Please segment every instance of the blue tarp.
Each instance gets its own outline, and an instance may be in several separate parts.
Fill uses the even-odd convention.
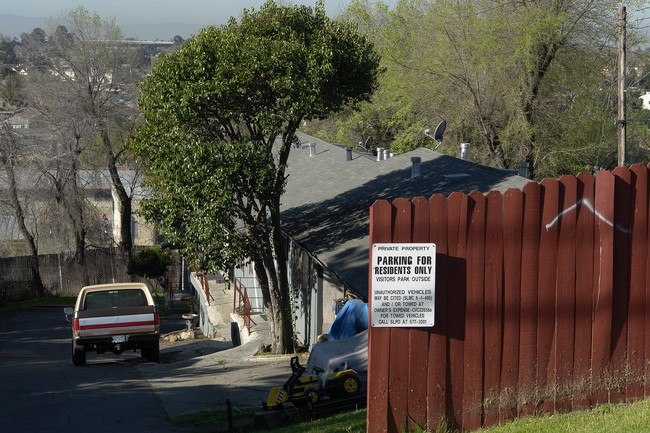
[[[338,313],[334,321],[330,327],[328,333],[331,339],[340,339],[350,337],[368,329],[368,305],[360,300],[353,299],[346,302],[342,308]]]

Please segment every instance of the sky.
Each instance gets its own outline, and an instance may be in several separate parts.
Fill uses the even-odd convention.
[[[36,27],[46,27],[44,19],[59,17],[76,8],[82,6],[106,19],[114,17],[126,37],[135,37],[139,39],[171,40],[176,34],[186,38],[198,33],[200,29],[208,25],[218,26],[226,23],[231,16],[239,17],[244,8],[252,8],[259,9],[266,0],[1,0],[0,13],[0,32],[6,36],[18,36],[22,33],[29,33]],[[326,13],[331,16],[335,16],[349,4],[349,0],[325,0]],[[289,0],[285,3],[313,6],[316,4],[316,0]],[[163,26],[161,24],[175,24]]]
[[[80,6],[97,13],[104,18],[115,17],[119,24],[160,23],[177,23],[205,25],[215,25],[224,24],[230,16],[238,16],[243,9],[252,7],[259,8],[265,0],[10,0],[3,0],[0,9],[0,14],[9,14],[27,17],[52,17]],[[334,15],[349,2],[345,0],[325,0],[325,6],[328,14]],[[308,1],[293,0],[291,4],[315,5],[316,0]]]
[[[103,18],[115,17],[118,24],[122,29],[126,37],[137,37],[145,39],[171,40],[176,33],[186,38],[197,33],[200,28],[210,25],[223,25],[232,16],[238,17],[244,8],[259,8],[266,0],[0,0],[0,19],[5,15],[13,15],[29,18],[41,18],[43,23],[33,20],[0,20],[0,33],[9,36],[19,36],[21,32],[31,32],[35,27],[44,26],[44,18],[57,17],[79,6],[83,6],[91,12],[96,12]],[[327,14],[334,17],[349,4],[350,0],[324,0]],[[287,3],[315,6],[317,0],[286,0]],[[183,24],[187,26],[145,27],[141,25],[168,24],[168,23]],[[397,0],[383,0],[390,4],[395,4]],[[280,4],[283,0],[275,0]],[[628,13],[633,11],[628,7]]]

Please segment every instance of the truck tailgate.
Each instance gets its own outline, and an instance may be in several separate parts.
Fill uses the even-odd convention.
[[[143,306],[141,307],[130,307],[86,310],[77,312],[78,326],[75,330],[78,337],[85,337],[111,335],[122,335],[159,332],[159,325],[154,306]]]

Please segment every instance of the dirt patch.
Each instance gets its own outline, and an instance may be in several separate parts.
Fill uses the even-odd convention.
[[[196,329],[177,331],[161,336],[160,341],[160,350],[176,347],[183,346],[189,344],[195,343],[199,341],[207,339],[200,329]]]

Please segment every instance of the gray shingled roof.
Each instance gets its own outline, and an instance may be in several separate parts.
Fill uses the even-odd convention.
[[[282,226],[285,233],[318,259],[322,264],[335,274],[358,295],[366,299],[368,288],[369,209],[376,200],[383,199],[390,201],[399,198],[429,197],[437,192],[446,196],[456,191],[464,192],[497,190],[504,191],[509,188],[521,188],[530,181],[511,172],[483,166],[444,155],[426,148],[422,148],[378,162],[371,155],[354,152],[352,161],[346,161],[346,151],[344,146],[330,143],[299,133],[300,141],[316,143],[316,156],[310,157],[308,148],[292,149],[287,168],[288,180],[285,194],[282,199]],[[411,179],[412,166],[411,157],[421,157],[421,175]]]

